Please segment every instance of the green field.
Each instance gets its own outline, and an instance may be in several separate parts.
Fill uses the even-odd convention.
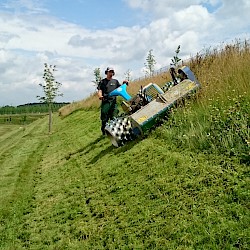
[[[26,114],[16,114],[4,115],[0,115],[0,124],[7,125],[20,125],[20,126],[29,124],[40,118],[44,118],[43,117],[48,115],[48,113],[43,113],[39,114],[39,113],[28,114],[24,113]]]
[[[53,120],[53,133],[49,135],[47,117],[41,118],[23,127],[19,126],[0,125],[0,249],[155,249],[249,249],[250,242],[250,110],[249,69],[244,67],[250,64],[249,49],[245,53],[233,54],[234,60],[218,57],[218,61],[203,61],[196,69],[203,88],[196,98],[188,101],[184,106],[174,110],[167,121],[147,133],[144,137],[119,148],[114,148],[106,137],[101,137],[99,114],[99,110],[78,110],[63,118],[54,113]],[[221,73],[217,79],[213,73],[215,69]]]

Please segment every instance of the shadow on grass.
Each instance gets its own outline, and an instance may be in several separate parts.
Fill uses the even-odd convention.
[[[112,145],[100,151],[93,159],[88,162],[88,164],[93,164],[98,160],[107,154],[111,152],[115,152],[117,154],[123,153],[131,149],[134,145],[138,143],[139,139],[138,139],[128,142],[124,145],[118,148],[117,148]],[[81,156],[83,153],[86,154],[98,147],[100,147],[100,145],[98,145],[98,141],[99,142],[106,138],[104,136],[100,136],[95,140],[84,147],[79,149],[74,152],[70,152],[67,156],[64,157],[64,159],[69,160],[72,156],[79,155]]]
[[[73,156],[78,155],[76,154],[80,154],[85,151],[85,153],[87,153],[94,149],[95,148],[97,143],[103,140],[104,139],[106,138],[103,136],[98,137],[95,141],[91,142],[84,147],[79,149],[74,152],[70,152],[67,156],[64,157],[64,159],[68,160]]]
[[[117,155],[121,153],[123,153],[129,150],[141,140],[139,139],[135,139],[137,140],[130,141],[126,143],[126,144],[122,146],[117,148],[112,145],[107,148],[103,150],[91,160],[88,164],[93,164],[98,160],[104,156],[112,151],[113,152]]]
[[[112,145],[107,148],[103,150],[98,154],[90,161],[89,160],[88,164],[93,164],[98,160],[104,156],[109,153],[113,150],[115,149],[113,145]]]
[[[107,148],[103,150],[98,154],[89,162],[87,163],[89,164],[93,164],[98,160],[107,154],[111,152],[113,152],[117,155],[121,153],[123,153],[131,149],[134,145],[138,143],[138,139],[136,140],[135,140],[128,142],[124,145],[120,147],[117,148],[112,145],[111,145]]]
[[[135,139],[126,143],[126,144],[118,148],[116,148],[117,151],[116,152],[117,154],[126,152],[127,151],[134,147],[138,142],[142,140],[143,139],[136,138],[138,139]]]

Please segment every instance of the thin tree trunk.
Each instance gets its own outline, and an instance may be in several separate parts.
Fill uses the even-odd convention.
[[[51,133],[52,129],[52,111],[51,104],[49,104],[49,133]]]

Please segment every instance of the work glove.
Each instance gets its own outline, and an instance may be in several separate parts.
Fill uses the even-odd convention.
[[[129,85],[129,83],[126,79],[125,81],[124,79],[123,84]]]

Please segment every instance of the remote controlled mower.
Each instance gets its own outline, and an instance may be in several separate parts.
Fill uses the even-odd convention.
[[[127,142],[133,140],[142,135],[147,130],[154,126],[157,122],[157,121],[167,115],[171,108],[176,106],[179,101],[185,99],[196,92],[201,86],[194,74],[187,66],[180,67],[177,74],[174,68],[170,68],[170,73],[172,77],[172,81],[166,83],[161,89],[156,83],[150,83],[144,87],[143,86],[133,98],[126,92],[127,85],[125,84],[111,92],[109,96],[122,96],[125,100],[121,105],[124,112],[123,116],[115,118],[106,124],[105,131],[111,142],[116,148],[123,145]]]

